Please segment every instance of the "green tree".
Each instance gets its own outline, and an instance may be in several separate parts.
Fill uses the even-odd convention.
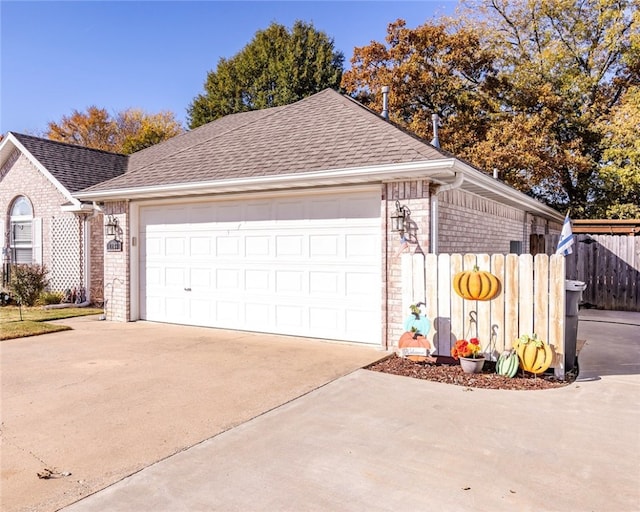
[[[617,142],[619,151],[631,151],[627,140],[606,136],[612,122],[603,124],[621,104],[629,88],[638,82],[639,50],[637,0],[476,0],[454,20],[444,18],[409,30],[401,20],[389,25],[386,45],[374,41],[366,48],[355,48],[351,69],[344,74],[343,85],[347,91],[380,111],[380,87],[391,85],[391,119],[430,140],[430,113],[438,113],[442,120],[440,140],[443,147],[489,173],[496,169],[509,184],[562,210],[571,207],[573,216],[589,216],[597,213],[599,205],[616,203],[621,197],[602,185],[619,169],[607,164],[612,157],[605,154],[607,144]]]
[[[157,114],[150,114],[138,109],[130,109],[120,112],[114,117],[110,116],[106,110],[91,106],[84,113],[74,110],[71,116],[64,116],[59,123],[49,122],[46,136],[52,140],[108,151],[127,154],[135,152],[168,139],[184,131],[180,123],[175,120],[174,114],[167,112],[161,112]]]
[[[252,41],[237,54],[229,59],[221,58],[215,71],[209,72],[204,86],[205,92],[197,96],[188,108],[190,129],[230,114],[288,104],[327,88],[338,88],[341,79],[344,56],[334,49],[334,42],[326,34],[315,29],[312,24],[296,21],[290,31],[280,24],[273,23],[266,29],[257,32]]]
[[[368,46],[355,48],[351,61],[352,67],[343,74],[342,86],[358,100],[379,113],[382,109],[381,86],[390,86],[391,92],[389,99],[390,119],[405,126],[413,132],[425,138],[431,138],[432,114],[438,114],[443,121],[440,136],[443,148],[459,154],[486,131],[486,113],[493,109],[490,97],[483,93],[483,89],[494,74],[492,52],[482,47],[480,33],[472,28],[458,27],[445,22],[427,23],[414,29],[407,28],[405,20],[399,19],[388,25],[386,43],[373,42]]]
[[[589,216],[596,213],[595,206],[599,201],[616,201],[616,197],[602,198],[600,172],[602,164],[602,132],[600,120],[609,116],[631,84],[628,60],[630,37],[639,28],[632,15],[634,0],[531,0],[515,2],[507,0],[482,0],[475,5],[476,23],[485,32],[485,42],[495,51],[499,70],[492,95],[500,101],[500,109],[492,115],[491,126],[485,138],[469,149],[466,156],[484,168],[498,168],[508,182],[560,209],[570,208],[575,216]]]
[[[602,121],[602,129],[604,133],[603,144],[603,165],[600,171],[604,201],[599,202],[599,216],[610,218],[640,218],[640,86],[634,86],[628,90],[622,98],[620,104],[611,110],[608,119]],[[610,202],[609,198],[616,198],[616,202]]]

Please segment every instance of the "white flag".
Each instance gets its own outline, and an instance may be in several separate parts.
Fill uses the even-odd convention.
[[[563,226],[557,247],[556,254],[562,254],[565,256],[572,253],[572,246],[574,243],[574,239],[571,226],[571,221],[567,212],[564,222]]]

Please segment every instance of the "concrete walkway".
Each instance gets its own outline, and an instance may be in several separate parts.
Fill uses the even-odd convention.
[[[579,338],[588,340],[580,355],[582,373],[578,381],[564,388],[541,391],[510,391],[471,389],[360,370],[338,379],[306,395],[143,470],[67,508],[64,512],[141,511],[362,511],[405,511],[428,510],[459,511],[640,511],[640,404],[638,398],[640,390],[640,314],[586,313],[580,323]]]

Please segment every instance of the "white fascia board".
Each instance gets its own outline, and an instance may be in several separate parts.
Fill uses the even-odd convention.
[[[445,159],[410,162],[355,168],[338,169],[269,176],[221,180],[208,182],[186,183],[89,192],[77,192],[74,197],[81,200],[103,201],[108,200],[139,199],[185,195],[197,195],[275,189],[327,186],[408,179],[435,178],[439,181],[450,181],[454,176],[453,171],[455,159]]]
[[[73,197],[69,191],[29,152],[11,132],[8,132],[7,141],[10,140],[13,145],[28,158],[33,165],[49,180],[64,197],[75,205],[79,205],[80,201]]]
[[[96,206],[92,204],[88,203],[81,203],[76,200],[75,202],[63,204],[60,209],[64,212],[77,213],[91,213],[97,210]]]
[[[461,161],[455,160],[454,171],[459,171],[463,173],[466,181],[486,190],[502,198],[506,201],[517,206],[520,210],[538,214],[550,219],[562,222],[564,217],[561,213],[541,202],[521,192],[501,181],[480,171]]]

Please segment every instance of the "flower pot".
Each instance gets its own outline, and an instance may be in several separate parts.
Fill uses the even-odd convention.
[[[465,373],[481,373],[485,361],[484,357],[478,358],[472,358],[460,357],[460,364],[462,368]]]

